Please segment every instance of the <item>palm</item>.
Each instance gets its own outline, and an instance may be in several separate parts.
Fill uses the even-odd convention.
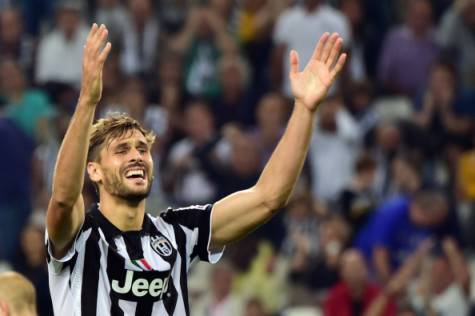
[[[301,72],[298,71],[298,56],[295,51],[291,52],[291,66],[290,77],[292,92],[296,100],[301,102],[309,109],[313,111],[326,95],[331,85],[345,63],[346,57],[346,53],[338,56],[342,45],[342,40],[337,34],[333,34],[330,38],[328,34],[324,34],[317,45],[313,54],[305,69]]]

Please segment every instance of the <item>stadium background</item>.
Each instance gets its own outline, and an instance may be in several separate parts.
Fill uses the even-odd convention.
[[[296,48],[305,63],[319,37],[326,31],[341,33],[350,57],[343,73],[320,110],[319,118],[303,175],[288,206],[256,232],[228,248],[224,260],[214,267],[200,263],[191,270],[189,286],[192,315],[342,315],[341,308],[356,309],[371,305],[380,293],[390,293],[388,307],[379,315],[468,315],[474,306],[475,240],[475,0],[208,0],[96,0],[80,1],[2,0],[0,6],[0,270],[17,269],[36,285],[40,315],[51,315],[43,241],[44,223],[56,154],[76,102],[80,84],[82,47],[91,22],[106,23],[114,47],[104,69],[104,92],[96,117],[125,111],[155,131],[159,138],[153,150],[157,172],[147,210],[156,214],[168,206],[210,203],[228,194],[253,185],[285,127],[292,105],[287,79],[288,49]],[[395,254],[387,244],[390,256],[406,263],[393,265],[386,275],[379,275],[372,262],[351,251],[360,234],[368,233],[368,225],[377,214],[382,231],[397,231],[400,217],[407,216],[407,204],[417,192],[430,189],[445,193],[450,210],[430,228],[414,227],[407,237],[413,250],[420,246],[419,229],[434,238],[431,250],[421,247],[414,253]],[[348,299],[352,289],[370,285],[373,292],[360,305]],[[93,187],[87,182],[84,192],[86,204],[96,201]],[[436,198],[428,207],[427,214],[438,207]]]

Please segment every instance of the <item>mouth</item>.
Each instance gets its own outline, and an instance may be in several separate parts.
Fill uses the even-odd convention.
[[[146,173],[144,168],[140,167],[133,167],[135,168],[131,168],[125,171],[124,175],[126,179],[133,180],[145,180],[146,178]]]

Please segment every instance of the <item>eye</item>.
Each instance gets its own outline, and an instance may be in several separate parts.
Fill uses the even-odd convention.
[[[139,148],[138,151],[142,154],[146,154],[148,150],[144,148]]]

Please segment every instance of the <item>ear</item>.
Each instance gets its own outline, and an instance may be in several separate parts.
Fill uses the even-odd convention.
[[[91,181],[98,183],[102,181],[102,170],[98,162],[88,162],[87,165],[87,171]]]

